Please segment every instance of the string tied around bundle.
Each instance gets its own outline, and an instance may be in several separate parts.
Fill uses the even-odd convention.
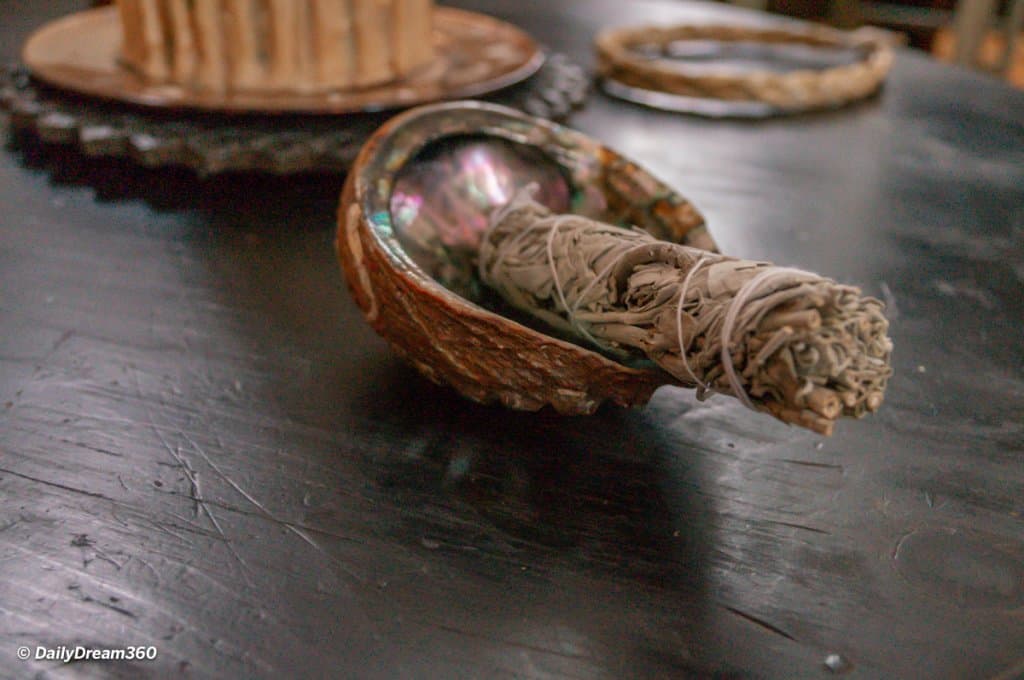
[[[731,394],[746,406],[826,434],[840,415],[858,416],[878,408],[888,375],[891,347],[881,303],[849,287],[804,270],[739,259],[655,239],[645,232],[603,223],[582,216],[553,214],[534,200],[531,186],[493,213],[478,255],[478,278],[516,308],[619,359],[646,358],[699,392]]]

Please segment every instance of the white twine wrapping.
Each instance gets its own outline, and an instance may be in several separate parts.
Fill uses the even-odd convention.
[[[684,278],[681,286],[676,308],[676,316],[677,338],[680,356],[684,367],[688,375],[698,387],[698,396],[702,396],[706,392],[712,390],[711,386],[697,378],[689,363],[687,356],[687,347],[684,343],[682,329],[682,312],[689,286],[695,274],[708,260],[707,256],[702,255]]]
[[[759,297],[762,287],[767,288],[772,279],[797,275],[806,275],[813,279],[819,278],[816,274],[793,268],[773,267],[764,270],[746,282],[738,291],[727,307],[721,332],[721,361],[724,373],[735,396],[751,410],[757,410],[742,385],[734,368],[732,357],[733,334],[736,321],[748,301]]]
[[[613,356],[647,356],[678,379],[696,385],[699,397],[708,392],[729,393],[751,410],[767,411],[782,419],[827,434],[839,415],[860,416],[879,407],[890,369],[891,342],[885,334],[887,326],[878,300],[860,297],[857,290],[803,270],[743,260],[656,240],[647,234],[597,222],[578,215],[554,215],[532,199],[532,186],[492,213],[490,229],[484,236],[477,266],[481,281],[495,289],[510,303],[559,329],[570,331]]]

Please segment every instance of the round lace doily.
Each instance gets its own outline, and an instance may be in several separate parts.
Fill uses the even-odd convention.
[[[394,112],[318,116],[302,115],[235,115],[202,113],[185,110],[157,111],[80,96],[38,83],[22,65],[0,67],[0,108],[7,110],[12,127],[32,132],[45,142],[75,145],[88,156],[126,156],[147,167],[184,164],[202,174],[254,170],[283,174],[313,171],[345,171],[369,135]],[[564,119],[585,100],[590,83],[583,68],[561,53],[550,54],[539,71],[526,81],[486,97],[488,101],[509,105],[541,118]]]

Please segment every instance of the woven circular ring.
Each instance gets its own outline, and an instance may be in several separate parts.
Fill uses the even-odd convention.
[[[609,81],[631,88],[686,97],[765,105],[779,112],[792,112],[835,107],[870,96],[881,86],[893,62],[893,49],[879,31],[856,31],[848,33],[820,27],[796,30],[754,28],[731,25],[675,25],[666,27],[649,26],[608,29],[599,34],[595,41],[600,75]],[[767,70],[710,72],[706,69],[692,69],[669,57],[672,46],[685,41],[732,43],[755,43],[771,47],[796,46],[815,48],[853,50],[858,58],[855,62],[819,69],[802,68],[783,72]]]

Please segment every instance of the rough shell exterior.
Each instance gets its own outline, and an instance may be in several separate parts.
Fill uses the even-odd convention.
[[[350,290],[370,325],[431,381],[452,386],[464,396],[482,403],[498,402],[514,409],[537,410],[548,404],[561,414],[591,414],[606,399],[623,406],[643,405],[662,384],[678,384],[669,374],[656,369],[637,369],[621,365],[597,353],[528,328],[460,297],[429,277],[401,253],[386,218],[381,222],[381,196],[387,194],[396,169],[429,141],[445,136],[473,131],[514,131],[506,138],[522,138],[521,132],[530,127],[529,138],[540,146],[567,144],[577,154],[585,145],[601,171],[589,178],[605,194],[610,213],[625,214],[664,237],[707,248],[714,246],[696,209],[634,165],[578,133],[498,106],[469,102],[422,107],[395,118],[378,131],[363,148],[347,179],[339,209],[336,248]],[[644,191],[647,196],[624,196],[622,192]],[[576,182],[584,176],[567,167]],[[409,148],[389,148],[397,140]],[[430,131],[413,135],[412,128]]]

